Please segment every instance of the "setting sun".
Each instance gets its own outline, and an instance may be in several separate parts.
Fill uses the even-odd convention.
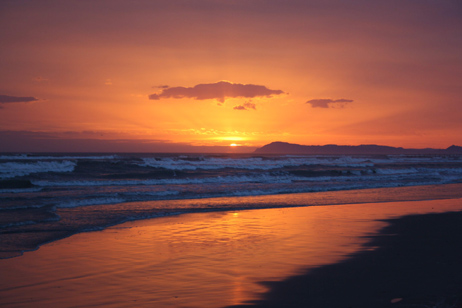
[[[238,145],[239,144],[233,143],[229,145],[232,147],[237,147]]]

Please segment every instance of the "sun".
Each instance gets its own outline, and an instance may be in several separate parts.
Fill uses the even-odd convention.
[[[239,146],[239,145],[235,143],[231,143],[230,145],[231,147],[235,147]]]

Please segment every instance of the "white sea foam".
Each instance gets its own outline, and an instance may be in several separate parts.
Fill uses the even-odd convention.
[[[41,161],[28,163],[12,162],[0,163],[0,178],[4,179],[28,175],[33,173],[48,172],[72,172],[76,166],[75,162],[65,160],[63,161]]]
[[[323,158],[317,157],[286,157],[279,159],[246,158],[235,159],[233,158],[211,158],[194,161],[181,159],[167,158],[142,158],[143,162],[139,165],[148,167],[163,168],[174,170],[195,170],[199,169],[208,170],[213,170],[227,168],[254,170],[269,170],[295,166],[325,165],[326,166],[353,167],[373,167],[374,163],[363,158],[357,158],[347,156],[343,157],[327,157]]]

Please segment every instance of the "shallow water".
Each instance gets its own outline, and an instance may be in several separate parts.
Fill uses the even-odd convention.
[[[462,210],[462,199],[373,203],[310,207],[266,209],[188,214],[128,223],[99,232],[83,233],[44,246],[38,250],[17,258],[0,261],[0,307],[87,307],[91,306],[124,307],[220,307],[244,302],[258,297],[266,289],[258,282],[279,280],[311,268],[340,261],[358,250],[371,248],[362,248],[368,237],[386,224],[382,219],[394,218],[402,215]]]
[[[276,207],[432,199],[462,196],[462,155],[294,155],[216,154],[61,154],[50,154],[10,154],[0,155],[0,259],[20,256],[24,252],[33,250],[45,243],[70,236],[76,233],[102,229],[128,221],[183,213]],[[387,194],[381,193],[385,189],[389,189]]]

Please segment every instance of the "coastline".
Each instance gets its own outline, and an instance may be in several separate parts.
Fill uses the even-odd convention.
[[[196,213],[216,211],[315,206],[325,206],[343,204],[430,200],[457,198],[462,197],[462,184],[443,184],[439,185],[413,186],[335,191],[239,197],[231,197],[195,199],[149,201],[87,206],[53,209],[49,207],[28,209],[14,209],[4,211],[1,223],[10,223],[7,217],[31,217],[26,219],[39,221],[39,223],[27,224],[20,224],[0,233],[0,260],[22,256],[24,252],[35,251],[45,244],[60,240],[83,232],[103,230],[130,221],[135,221],[189,213]],[[131,218],[127,219],[127,211],[131,211]],[[219,209],[215,209],[217,204],[221,205]],[[10,215],[5,215],[6,211]]]
[[[293,307],[308,307],[305,292],[293,295],[282,287],[288,282],[290,290],[306,286],[303,280],[307,273],[320,273],[316,280],[321,290],[339,290],[351,298],[368,300],[378,292],[394,288],[402,279],[405,287],[409,281],[402,278],[407,268],[384,271],[391,276],[383,280],[374,276],[390,257],[376,246],[381,245],[387,249],[388,242],[401,230],[393,229],[394,221],[405,221],[404,226],[412,227],[414,223],[404,216],[462,210],[462,199],[353,204],[196,213],[130,222],[98,232],[81,233],[63,240],[44,245],[41,249],[20,257],[0,261],[0,271],[5,278],[0,284],[0,305],[7,307],[48,307],[52,306],[67,307],[95,305],[110,307],[221,307],[238,307],[251,303],[264,307],[290,307],[290,301],[285,296],[292,298]],[[368,307],[377,307],[394,299],[403,298],[402,302],[392,305],[402,305],[411,300],[416,300],[411,291],[399,288],[400,294],[391,293]],[[460,213],[448,213],[413,216],[410,217],[443,217],[437,225],[448,226],[452,216],[457,222],[462,218]],[[425,267],[422,273],[436,260],[447,261],[436,254],[426,254],[419,255]],[[356,261],[360,255],[382,253],[382,262],[368,261]],[[361,271],[367,282],[365,290],[348,280],[357,276]],[[395,237],[404,243],[420,238],[419,233]],[[446,234],[434,232],[434,239],[442,250],[448,243],[440,240]],[[362,270],[341,269],[352,262]],[[456,261],[460,260],[456,253],[450,253]],[[260,300],[265,293],[269,303]],[[449,273],[456,268],[448,264]],[[322,271],[330,268],[330,275]],[[381,288],[376,288],[376,283],[382,283]],[[392,227],[383,228],[392,221]],[[266,293],[269,287],[275,292]],[[402,244],[398,252],[404,252]],[[346,307],[343,299],[340,307]],[[430,249],[437,247],[431,242]],[[331,307],[323,305],[310,307]],[[284,291],[276,291],[280,286]],[[432,228],[426,232],[432,234]]]
[[[301,275],[294,276],[279,282],[268,282],[262,283],[271,290],[263,295],[263,299],[248,304],[231,306],[235,307],[315,307],[320,308],[353,307],[357,308],[378,307],[441,307],[462,307],[462,244],[462,212],[443,213],[405,216],[397,219],[387,220],[389,224],[376,235],[372,236],[366,247],[377,247],[377,249],[360,251],[344,261],[312,269]]]

